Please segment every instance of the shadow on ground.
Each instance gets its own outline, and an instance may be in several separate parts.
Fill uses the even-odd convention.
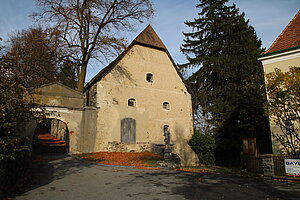
[[[246,177],[221,174],[193,173],[173,170],[169,169],[153,170],[145,170],[135,169],[131,167],[111,166],[103,165],[94,163],[61,153],[53,152],[53,149],[41,148],[35,152],[36,158],[32,164],[29,173],[28,179],[18,193],[23,195],[16,197],[19,200],[31,200],[35,199],[42,200],[56,199],[56,200],[69,198],[74,200],[87,199],[120,199],[125,200],[130,199],[168,199],[177,200],[186,199],[193,200],[234,199],[253,200],[262,199],[267,200],[296,199],[300,199],[300,183],[279,182],[269,179]]]
[[[65,153],[65,147],[53,147],[45,146],[38,144],[33,145],[32,161],[30,165],[28,172],[26,176],[18,188],[11,196],[16,196],[27,192],[48,184],[55,180],[62,179],[66,176],[70,174],[78,173],[85,168],[89,168],[95,165],[95,163],[89,162],[80,159],[76,159],[75,158]]]
[[[177,171],[166,171],[162,172],[150,172],[140,175],[134,177],[135,181],[129,181],[127,187],[131,187],[135,185],[135,182],[139,182],[138,179],[142,179],[149,184],[156,187],[165,188],[156,194],[157,196],[163,193],[167,193],[172,196],[180,195],[189,200],[210,199],[263,199],[273,200],[286,199],[300,199],[299,187],[299,183],[284,183],[271,180],[267,180],[260,178],[245,177],[219,174],[205,174]],[[133,197],[135,195],[140,195],[140,193],[130,195]],[[174,179],[170,179],[170,177],[177,177]],[[147,194],[154,196],[155,194]]]

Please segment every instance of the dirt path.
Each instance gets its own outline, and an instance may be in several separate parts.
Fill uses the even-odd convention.
[[[60,154],[48,154],[37,158],[31,167],[31,174],[29,183],[22,187],[19,196],[13,198],[17,200],[63,200],[67,199],[74,200],[91,200],[106,199],[110,200],[119,199],[182,199],[239,199],[248,200],[267,199],[271,200],[280,199],[300,199],[300,184],[296,183],[279,182],[275,182],[271,180],[258,180],[258,179],[216,174],[198,174],[166,169],[158,170],[143,170],[130,167],[106,166],[85,161],[71,156]]]

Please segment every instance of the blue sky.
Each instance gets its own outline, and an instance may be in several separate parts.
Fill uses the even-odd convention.
[[[300,0],[230,0],[229,3],[235,3],[240,10],[246,14],[246,18],[250,20],[250,24],[255,28],[258,36],[263,41],[263,46],[268,48],[289,22],[298,11],[300,7]],[[191,20],[197,16],[197,10],[194,6],[200,1],[196,0],[153,0],[156,11],[155,16],[149,21],[168,49],[176,63],[182,63],[186,62],[185,56],[179,51],[181,45],[184,38],[182,32],[188,32],[190,31],[186,25],[184,25],[184,21]],[[28,16],[36,9],[34,0],[0,0],[0,37],[6,39],[9,33],[18,31],[33,25],[32,19]],[[103,65],[93,63],[88,70],[87,80],[91,79],[96,73],[104,67]],[[134,32],[126,35],[129,43],[146,27],[148,23],[145,23],[138,26]]]

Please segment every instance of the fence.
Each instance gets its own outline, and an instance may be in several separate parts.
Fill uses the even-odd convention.
[[[241,163],[242,167],[248,171],[248,172],[261,174],[263,172],[262,168],[262,164],[261,159],[253,155],[241,155]]]
[[[285,165],[284,159],[290,159],[287,157],[281,156],[279,155],[266,154],[255,157],[257,156],[245,155],[241,155],[241,161],[242,167],[248,171],[249,172],[260,174],[264,174],[266,176],[280,177],[284,177],[286,176]],[[299,177],[293,177],[296,179],[300,179]]]
[[[285,157],[281,156],[273,156],[274,168],[274,175],[277,176],[285,176],[285,165],[284,161]]]

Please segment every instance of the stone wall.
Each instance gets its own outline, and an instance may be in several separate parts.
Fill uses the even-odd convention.
[[[51,135],[61,140],[64,140],[64,142],[66,138],[66,134],[68,134],[68,132],[67,125],[63,122],[57,119],[52,119],[51,122]]]
[[[275,175],[274,172],[274,166],[273,155],[271,154],[263,154],[265,155],[260,155],[260,158],[262,162],[262,168],[264,177],[265,176],[269,176],[273,177]]]
[[[151,148],[149,142],[137,142],[137,144],[124,144],[120,142],[114,141],[112,142],[108,142],[108,144],[105,148],[105,151],[114,152],[140,152],[151,151]]]

